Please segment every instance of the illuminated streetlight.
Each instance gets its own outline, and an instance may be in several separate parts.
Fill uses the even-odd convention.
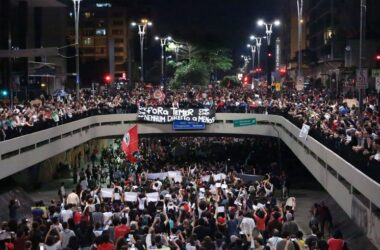
[[[266,39],[265,35],[264,37],[256,37],[255,35],[251,35],[250,37],[250,41],[251,40],[256,42],[258,57],[258,67],[260,67],[261,66],[260,61],[261,53],[262,39]]]
[[[248,64],[251,59],[250,56],[242,55],[241,56],[241,57],[244,61],[243,71],[246,71],[247,67]]]
[[[143,19],[139,22],[141,23],[132,22],[131,25],[135,27],[136,25],[138,28],[138,32],[140,39],[140,47],[141,67],[141,76],[140,78],[142,84],[144,81],[144,77],[143,58],[143,54],[144,38],[146,33],[146,29],[148,26],[152,26],[152,22],[146,19]]]
[[[155,39],[155,40],[160,41],[161,49],[161,83],[163,84],[164,90],[166,89],[166,85],[164,69],[165,60],[164,51],[165,47],[167,43],[167,41],[171,41],[172,39],[172,37],[170,36],[164,37],[160,37],[156,36]]]
[[[268,47],[270,45],[271,39],[271,34],[273,33],[272,29],[274,24],[274,26],[279,26],[281,24],[279,20],[276,20],[272,23],[267,23],[265,22],[261,19],[257,21],[257,25],[260,26],[265,26],[266,30],[267,40]]]
[[[271,81],[272,81],[270,65],[271,65],[272,57],[272,53],[270,48],[271,36],[273,32],[272,27],[273,29],[273,24],[274,26],[278,26],[281,24],[279,20],[275,20],[274,22],[270,23],[266,23],[266,22],[262,20],[258,20],[257,25],[260,26],[265,26],[266,30],[267,44],[268,48],[267,69],[267,77],[268,95],[270,91]]]

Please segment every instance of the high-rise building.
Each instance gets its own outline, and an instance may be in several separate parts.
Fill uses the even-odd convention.
[[[80,8],[80,26],[79,30],[80,38],[80,59],[82,65],[96,61],[103,61],[107,67],[104,71],[112,74],[114,69],[115,78],[123,77],[127,73],[128,45],[128,31],[129,27],[127,17],[126,9],[123,5],[119,5],[116,1],[82,1]],[[67,32],[70,43],[74,43],[75,39],[73,4],[68,6],[68,21]]]
[[[281,22],[281,31],[280,35],[281,43],[281,63],[286,66],[288,70],[288,74],[294,79],[296,75],[297,66],[298,62],[297,54],[298,56],[298,19],[297,0],[288,0],[286,1],[277,1],[276,5],[279,10],[277,11],[279,14]],[[305,12],[308,4],[308,0],[303,0],[303,13],[301,23],[302,30],[301,37],[301,54],[307,47],[307,34],[306,25],[308,17]],[[305,64],[303,61],[303,67]]]
[[[0,3],[0,50],[19,50],[41,48],[53,47],[57,48],[65,45],[65,5],[57,0],[2,0]],[[66,60],[57,54],[46,57],[39,56],[37,52],[32,55],[26,56],[4,58],[0,58],[0,86],[3,88],[8,88],[12,94],[20,99],[33,97],[33,93],[36,94],[41,91],[46,92],[52,92],[62,86],[66,79]]]
[[[342,71],[347,71],[347,68],[357,67],[359,62],[359,43],[360,21],[360,0],[341,1],[327,0],[309,0],[309,5],[305,12],[308,17],[307,24],[307,43],[308,47],[316,56],[317,62],[312,73],[313,77],[331,81],[338,82],[339,75],[342,75]],[[371,68],[375,67],[375,55],[379,48],[378,43],[380,36],[378,27],[380,26],[377,10],[379,10],[380,2],[375,0],[366,0],[366,12],[363,20],[366,24],[364,28],[364,41],[362,63],[364,67]],[[354,71],[344,73],[354,77]]]

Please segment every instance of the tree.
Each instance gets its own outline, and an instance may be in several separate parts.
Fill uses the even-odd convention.
[[[241,86],[241,81],[235,76],[225,76],[221,82],[221,86],[226,87],[232,87]]]
[[[178,52],[177,60],[175,63],[171,63],[170,66],[175,68],[174,78],[171,82],[171,86],[178,86],[184,83],[199,85],[204,85],[208,83],[210,79],[217,80],[217,76],[218,72],[226,72],[232,68],[232,59],[229,51],[223,48],[215,49],[209,49],[203,48],[187,43],[182,43],[180,47],[174,44],[168,46],[167,49],[172,52]]]
[[[207,66],[204,62],[194,59],[187,63],[178,64],[176,69],[174,78],[170,83],[170,84],[172,88],[176,88],[184,84],[197,85],[204,85],[208,84],[209,80],[209,72]]]
[[[225,49],[216,49],[218,50],[214,50],[210,51],[208,57],[209,57],[209,61],[210,69],[213,70],[229,71],[232,67],[232,62],[233,62],[229,51]]]

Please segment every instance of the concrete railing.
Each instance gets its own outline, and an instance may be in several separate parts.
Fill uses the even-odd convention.
[[[375,241],[379,238],[375,227],[373,222],[374,218],[378,220],[373,211],[380,208],[380,185],[367,176],[329,149],[311,137],[304,139],[298,137],[300,130],[293,124],[281,116],[273,115],[226,113],[217,113],[215,124],[207,125],[206,130],[186,131],[174,131],[171,124],[139,123],[139,134],[202,134],[257,135],[279,137],[294,153],[351,218],[358,221],[358,217],[367,218],[367,222],[363,224],[363,219],[357,222],[368,234],[376,232],[371,238]],[[136,123],[136,114],[116,114],[114,115],[103,115],[90,117],[9,140],[0,143],[0,178],[6,177],[88,141],[95,138],[105,137],[120,136],[126,132],[130,126]],[[257,118],[257,125],[242,127],[233,127],[233,119]],[[358,211],[366,214],[357,215]],[[380,242],[373,242],[379,246]]]

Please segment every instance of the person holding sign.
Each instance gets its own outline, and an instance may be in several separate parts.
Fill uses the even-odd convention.
[[[124,203],[124,193],[122,187],[118,185],[118,182],[115,182],[114,185],[112,193],[112,200],[111,200],[114,205],[116,204],[116,205],[120,206],[123,201]]]

